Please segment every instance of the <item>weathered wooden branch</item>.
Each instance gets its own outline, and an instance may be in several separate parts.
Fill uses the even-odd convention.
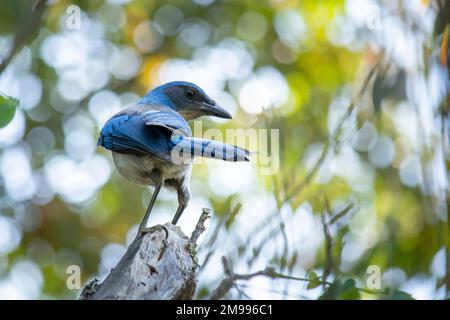
[[[149,232],[133,241],[125,254],[101,284],[96,278],[85,286],[80,295],[80,299],[89,300],[101,300],[105,299],[122,300],[141,300],[192,299],[196,288],[196,273],[198,266],[196,255],[196,243],[200,234],[205,230],[204,223],[209,216],[209,210],[204,208],[202,213],[195,229],[190,238],[183,234],[180,228],[169,223],[152,227]]]

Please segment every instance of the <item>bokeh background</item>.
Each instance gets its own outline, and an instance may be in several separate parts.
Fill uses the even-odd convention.
[[[159,1],[152,0],[56,1],[46,4],[40,24],[28,31],[27,39],[0,74],[0,93],[20,100],[12,121],[0,129],[0,299],[75,299],[80,292],[66,287],[67,266],[80,265],[83,283],[94,277],[102,279],[119,259],[134,236],[152,191],[132,184],[116,173],[109,153],[96,146],[99,129],[111,115],[136,101],[155,85],[174,80],[193,81],[234,114],[234,120],[203,119],[203,128],[279,129],[279,171],[272,175],[261,175],[258,159],[249,163],[210,162],[195,166],[191,183],[193,197],[179,224],[185,233],[191,233],[204,206],[214,212],[198,248],[200,264],[197,298],[207,298],[225,276],[220,257],[227,256],[236,273],[252,273],[270,266],[281,274],[304,278],[305,281],[263,277],[238,282],[225,298],[314,299],[324,297],[333,299],[448,298],[450,289],[449,200],[449,2],[438,0],[357,0],[335,1],[291,0],[235,1],[229,0]],[[0,59],[32,18],[35,1],[9,0],[0,2]],[[151,224],[169,222],[176,209],[176,195],[163,190],[150,219]],[[371,265],[380,271],[381,290],[366,290]]]

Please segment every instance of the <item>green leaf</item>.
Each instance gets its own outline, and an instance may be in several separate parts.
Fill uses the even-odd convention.
[[[335,215],[329,220],[328,225],[331,225],[335,223],[340,219],[346,215],[353,207],[354,206],[353,203],[348,204],[345,208]]]
[[[207,288],[209,287],[203,286],[198,290],[197,297],[195,298],[200,299],[205,299],[210,293],[209,289]]]
[[[339,294],[338,299],[345,300],[353,300],[360,299],[360,294],[356,286],[356,283],[354,279],[347,279],[344,283],[342,287],[342,292]]]
[[[361,298],[360,294],[356,286],[356,283],[354,279],[348,279],[344,281],[337,279],[332,283],[329,287],[319,298],[319,300],[356,300]]]
[[[413,296],[406,292],[401,290],[388,288],[386,290],[387,295],[387,299],[392,300],[415,300]]]
[[[15,114],[16,108],[18,106],[19,102],[17,99],[3,95],[0,94],[0,128],[2,128],[6,126],[13,118]]]
[[[308,276],[309,281],[307,285],[307,289],[313,289],[321,285],[322,284],[319,277],[316,272],[313,271],[309,273],[309,278]]]
[[[308,290],[316,288],[322,284],[320,282],[316,282],[310,281],[309,283],[308,281],[307,288]]]

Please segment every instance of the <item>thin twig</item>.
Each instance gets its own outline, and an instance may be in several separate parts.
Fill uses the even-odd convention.
[[[0,65],[0,74],[3,72],[12,60],[17,52],[21,49],[31,34],[37,30],[44,12],[47,5],[47,0],[38,0],[35,4],[32,10],[31,15],[26,23],[24,23],[23,28],[18,31],[11,45],[7,48],[6,52],[1,60]]]
[[[260,276],[265,276],[271,278],[275,278],[309,282],[311,279],[285,275],[278,273],[272,268],[268,267],[263,270],[248,274],[238,274],[233,272],[231,264],[229,260],[224,256],[222,260],[224,271],[227,277],[222,280],[217,288],[213,292],[210,299],[214,300],[223,298],[235,285],[235,282],[239,280],[249,280],[255,277]]]
[[[206,229],[204,224],[207,219],[210,218],[209,214],[211,209],[205,208],[204,207],[201,215],[198,221],[194,230],[191,235],[190,241],[192,244],[196,244],[197,241],[200,236]]]
[[[237,214],[241,207],[241,203],[238,203],[234,208],[233,210],[229,211],[226,215],[222,217],[218,223],[217,223],[215,228],[208,240],[205,247],[209,249],[209,253],[208,251],[199,271],[199,274],[204,269],[209,262],[210,259],[212,255],[216,252],[215,247],[216,242],[217,238],[222,230],[224,229],[223,227],[231,216]]]
[[[333,269],[334,264],[332,250],[333,244],[333,240],[330,232],[328,223],[327,222],[325,216],[325,214],[322,210],[321,215],[321,219],[325,241],[326,258],[325,263],[323,275],[323,280],[326,281],[328,277],[331,273]],[[325,201],[326,213],[327,211],[330,215],[331,213],[331,208],[328,200],[326,196],[325,197]]]
[[[345,216],[354,206],[354,204],[353,203],[349,203],[346,207],[336,214],[330,218],[330,219],[327,223],[329,226],[332,225]]]
[[[333,283],[322,279],[322,280],[291,276],[282,274],[277,272],[271,267],[267,267],[264,269],[253,273],[247,274],[238,274],[233,272],[231,263],[229,259],[223,256],[222,261],[224,268],[225,274],[228,276],[222,280],[218,286],[213,292],[210,297],[211,300],[215,300],[223,298],[231,289],[237,285],[235,281],[242,280],[249,280],[255,277],[261,276],[265,276],[274,279],[281,279],[297,281],[308,282],[313,282],[329,286]],[[371,294],[386,294],[386,290],[369,289],[357,287],[355,289],[359,291]]]

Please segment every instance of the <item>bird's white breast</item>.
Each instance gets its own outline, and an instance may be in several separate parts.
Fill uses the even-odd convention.
[[[192,165],[190,164],[182,164],[178,165],[170,164],[150,155],[141,156],[130,154],[125,154],[114,152],[112,152],[114,163],[117,169],[121,175],[135,183],[141,185],[155,185],[151,178],[151,173],[154,169],[158,169],[162,174],[163,180],[172,179],[180,179],[190,172]]]

